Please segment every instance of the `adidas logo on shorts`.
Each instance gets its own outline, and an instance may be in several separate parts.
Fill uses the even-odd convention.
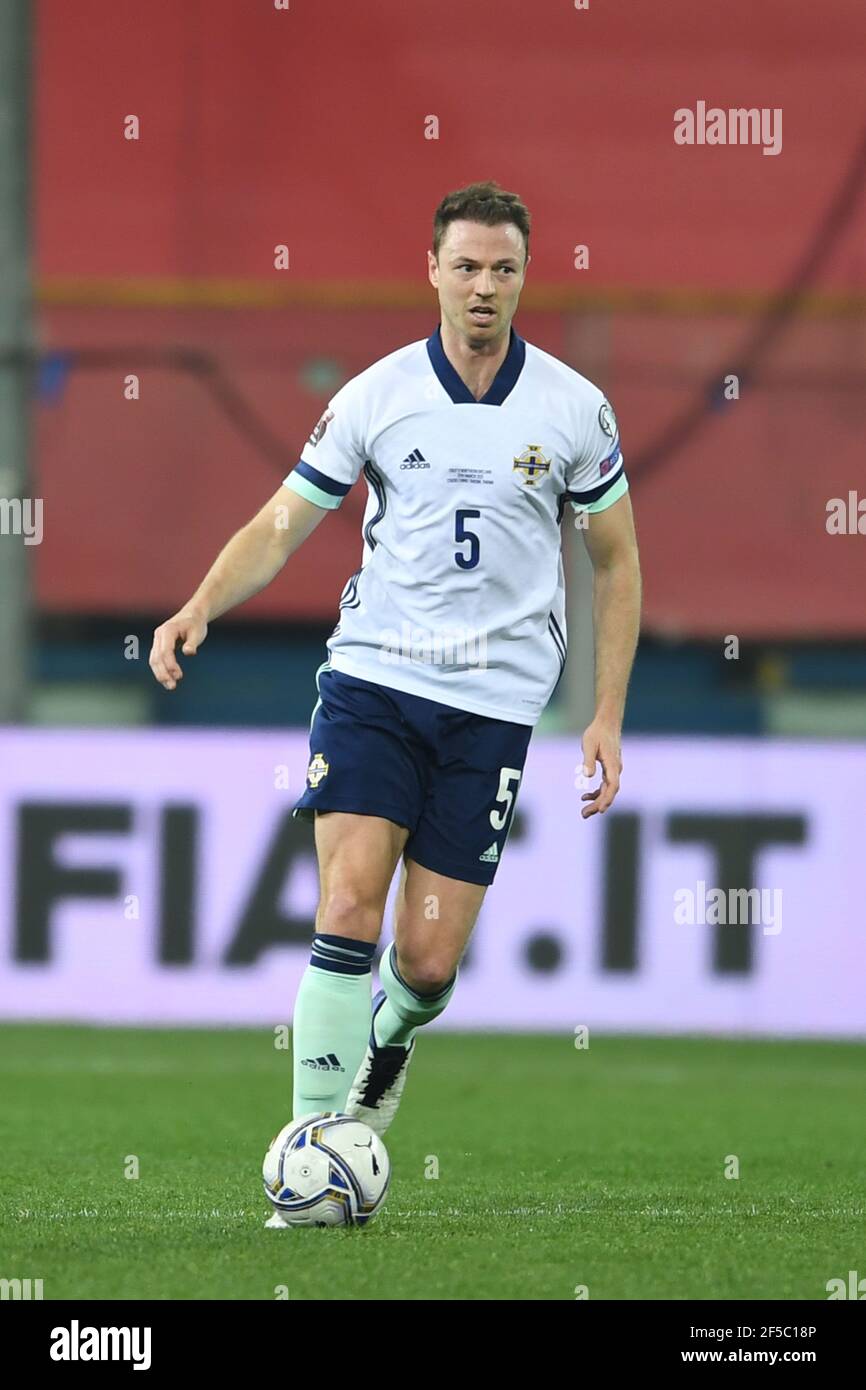
[[[479,856],[479,862],[492,863],[498,863],[499,859],[498,845],[494,842],[486,851]]]

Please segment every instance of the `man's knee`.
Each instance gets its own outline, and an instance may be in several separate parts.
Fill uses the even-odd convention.
[[[316,930],[321,933],[332,934],[372,942],[377,941],[381,931],[384,903],[378,902],[360,887],[341,885],[323,893],[319,906],[316,922]]]
[[[396,965],[400,975],[408,986],[418,994],[434,994],[445,988],[453,979],[457,964],[453,957],[441,948],[432,947],[423,949],[408,950],[398,947],[396,951]]]

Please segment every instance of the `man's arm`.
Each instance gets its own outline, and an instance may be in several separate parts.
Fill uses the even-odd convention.
[[[601,788],[582,796],[581,800],[595,803],[581,811],[584,818],[607,810],[617,794],[621,769],[620,737],[627,689],[640,629],[641,583],[637,544],[630,499],[627,493],[608,508],[589,515],[584,538],[594,568],[593,619],[595,650],[595,717],[583,736],[585,775],[594,776],[597,759],[602,765],[604,776]]]
[[[206,637],[208,623],[261,591],[274,579],[290,557],[329,513],[285,486],[281,487],[250,522],[235,534],[222,550],[200,586],[181,610],[156,629],[149,663],[156,679],[168,690],[174,690],[183,673],[174,652],[177,644],[181,640],[183,654],[193,655]]]

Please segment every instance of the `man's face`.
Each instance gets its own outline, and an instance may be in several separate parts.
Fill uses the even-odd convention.
[[[473,349],[496,343],[508,332],[518,303],[525,276],[525,253],[523,235],[515,224],[507,222],[493,227],[467,220],[456,220],[449,224],[439,249],[438,261],[428,250],[428,271],[431,284],[437,289],[443,318]]]

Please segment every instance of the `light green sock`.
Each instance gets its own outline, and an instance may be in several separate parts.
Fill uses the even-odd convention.
[[[386,995],[386,999],[377,1012],[374,1025],[375,1040],[378,1046],[401,1044],[407,1047],[419,1028],[442,1013],[450,999],[456,984],[458,972],[456,971],[451,981],[439,991],[431,995],[422,995],[413,990],[397,972],[395,945],[392,941],[383,953],[379,966],[380,984]]]
[[[314,940],[313,958],[323,962],[322,967],[311,963],[307,966],[296,996],[293,1020],[293,1074],[294,1078],[293,1119],[324,1111],[344,1111],[350,1089],[365,1053],[370,1030],[372,945],[344,938],[318,935]]]

